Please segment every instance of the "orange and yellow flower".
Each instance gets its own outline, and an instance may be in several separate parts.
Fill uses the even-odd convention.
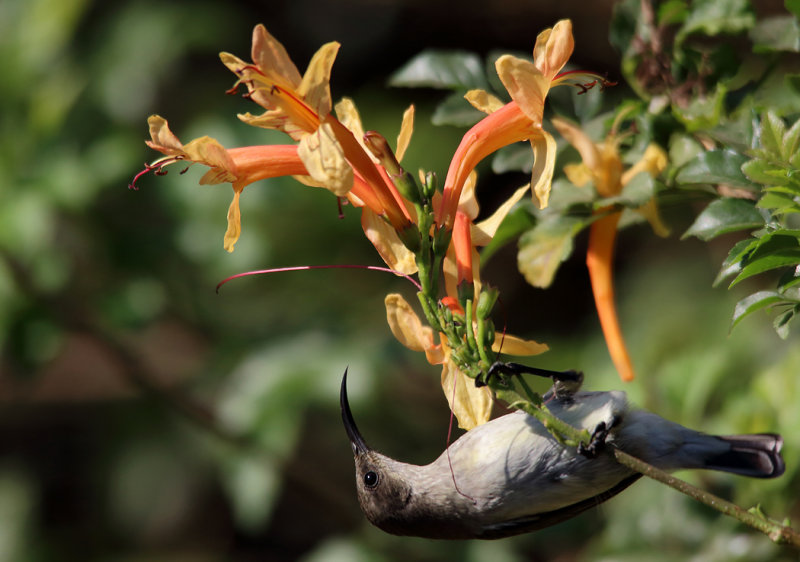
[[[619,138],[616,133],[617,122],[612,127],[612,131],[604,141],[597,143],[590,139],[582,129],[566,120],[554,118],[553,123],[557,130],[581,155],[582,163],[565,166],[565,173],[572,183],[581,187],[592,180],[599,197],[611,197],[618,194],[639,173],[645,172],[656,178],[667,166],[667,154],[654,143],[648,146],[641,159],[627,170],[623,171],[623,166],[619,152]],[[623,211],[610,212],[607,207],[594,212],[603,215],[590,225],[589,243],[586,260],[597,310],[610,355],[622,380],[629,381],[634,378],[634,370],[621,331],[615,305],[613,275],[613,256],[618,224]],[[658,217],[656,203],[652,200],[637,210],[649,220],[656,234],[664,236],[669,233]]]

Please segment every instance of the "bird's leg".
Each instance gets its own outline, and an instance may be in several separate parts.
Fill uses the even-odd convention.
[[[578,453],[588,458],[595,458],[604,448],[610,431],[620,422],[619,416],[615,416],[608,425],[606,422],[600,422],[595,428],[592,434],[588,445],[584,445],[581,441],[577,448]]]
[[[476,379],[476,386],[484,386],[491,377],[496,376],[500,377],[507,376],[518,376],[524,374],[529,374],[552,379],[554,383],[552,391],[557,399],[569,398],[579,390],[583,381],[583,373],[574,370],[558,371],[548,370],[511,362],[494,362],[487,371],[486,380]]]

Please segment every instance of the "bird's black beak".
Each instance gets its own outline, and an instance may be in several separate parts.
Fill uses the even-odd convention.
[[[346,368],[342,381],[340,393],[340,402],[343,422],[347,433],[350,440],[354,455],[358,456],[370,450],[360,433],[353,418],[349,405],[346,387],[347,370]]]

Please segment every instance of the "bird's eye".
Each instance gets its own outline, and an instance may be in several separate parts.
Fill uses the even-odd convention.
[[[374,488],[378,483],[379,478],[377,473],[373,471],[369,471],[364,474],[363,479],[364,485],[369,488]]]

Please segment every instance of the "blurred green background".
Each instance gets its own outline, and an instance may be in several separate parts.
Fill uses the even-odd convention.
[[[392,537],[370,527],[357,508],[349,444],[339,422],[337,385],[349,365],[351,402],[366,440],[387,454],[411,462],[428,463],[444,448],[449,420],[437,369],[398,345],[385,325],[383,295],[394,290],[413,298],[413,287],[388,275],[352,269],[289,273],[235,281],[215,295],[214,285],[226,276],[249,269],[310,264],[380,264],[351,209],[339,220],[334,197],[280,178],[248,187],[243,197],[243,235],[232,255],[221,249],[230,187],[197,185],[200,169],[139,180],[139,191],[127,190],[128,181],[155,155],[144,146],[147,115],[161,113],[183,141],[208,133],[228,146],[282,142],[282,136],[245,126],[234,115],[253,108],[239,97],[223,95],[235,80],[216,58],[222,49],[248,59],[252,26],[261,21],[286,47],[301,70],[323,41],[343,42],[332,80],[333,97],[354,97],[366,126],[394,138],[405,106],[417,103],[417,128],[405,163],[443,173],[463,131],[428,124],[437,92],[387,88],[386,77],[424,47],[461,48],[484,54],[495,48],[530,52],[537,33],[565,16],[574,19],[577,66],[617,75],[619,58],[607,41],[612,2],[444,2],[413,0],[286,0],[281,2],[2,0],[0,15],[0,561],[437,560],[795,560],[797,555],[653,482],[644,482],[590,513],[546,531],[497,542],[440,542]],[[747,506],[760,502],[772,516],[797,515],[800,348],[796,337],[779,341],[766,316],[747,320],[729,337],[726,329],[737,294],[710,286],[731,239],[712,243],[655,239],[644,226],[624,232],[618,254],[620,315],[640,378],[625,388],[637,403],[679,422],[711,432],[779,431],[785,436],[786,475],[774,482],[698,473],[685,477]],[[602,341],[579,248],[548,291],[533,290],[517,273],[513,246],[491,258],[485,277],[502,290],[500,326],[551,345],[539,366],[583,369],[590,389],[621,388]],[[481,182],[486,199],[527,181],[524,175],[507,174]],[[665,210],[678,234],[693,220],[690,208]]]

